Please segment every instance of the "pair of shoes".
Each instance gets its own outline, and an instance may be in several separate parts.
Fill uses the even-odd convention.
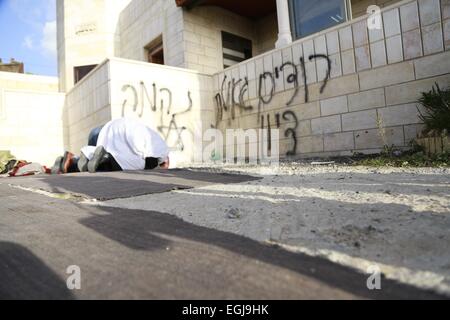
[[[92,158],[88,163],[88,171],[91,173],[95,173],[99,167],[102,163],[108,160],[107,156],[109,155],[105,149],[101,146],[98,146],[96,149]]]
[[[78,163],[77,165],[80,172],[88,172],[88,164],[89,160],[81,151],[80,159],[79,157]]]
[[[53,166],[51,169],[51,174],[61,174],[62,172],[61,165],[62,167],[63,157],[61,156],[59,157],[57,157]]]
[[[70,152],[66,151],[63,156],[61,156],[56,159],[51,171],[52,174],[63,174],[68,173],[70,167],[73,161],[74,156],[75,155]]]

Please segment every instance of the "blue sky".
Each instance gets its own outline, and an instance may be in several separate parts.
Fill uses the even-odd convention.
[[[25,72],[41,75],[57,76],[56,37],[56,0],[0,0],[0,57],[5,62],[12,58],[25,63]]]

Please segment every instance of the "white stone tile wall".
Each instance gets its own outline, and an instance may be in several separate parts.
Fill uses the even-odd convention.
[[[58,78],[46,77],[0,72],[0,150],[8,150],[19,159],[34,162],[38,162],[44,165],[51,166],[56,157],[63,153],[63,112],[65,95],[58,92]]]
[[[376,31],[368,30],[365,16],[350,22],[297,41],[288,48],[272,51],[228,69],[214,77],[216,85],[214,89],[217,94],[225,74],[229,75],[227,81],[231,79],[234,68],[253,70],[247,75],[257,83],[245,104],[254,108],[236,114],[234,120],[231,114],[225,112],[219,126],[223,131],[227,128],[261,128],[260,118],[269,116],[274,127],[277,117],[281,119],[280,146],[283,152],[291,150],[294,144],[293,139],[284,135],[286,128],[295,128],[297,141],[297,156],[302,157],[320,155],[344,155],[356,152],[378,152],[386,142],[400,148],[406,148],[413,137],[422,128],[417,110],[417,101],[421,92],[430,90],[435,81],[442,86],[450,86],[450,56],[448,52],[449,38],[450,0],[415,0],[401,2],[384,8],[382,12],[383,29]],[[275,75],[280,66],[280,57],[292,57],[292,62],[297,66],[299,85],[297,95],[292,85],[288,86],[287,78],[290,74],[281,72],[275,80],[275,94],[269,103],[259,105],[259,75],[263,72],[271,72]],[[326,70],[326,60],[318,59],[309,62],[309,55],[324,54],[328,56],[332,67],[329,79],[322,93],[321,89]],[[266,79],[261,90],[265,99],[269,98],[271,83]],[[305,87],[300,57],[304,58],[307,79]],[[298,121],[289,116],[283,119],[283,114],[287,111],[294,113]],[[306,90],[310,99],[305,102]],[[290,106],[285,105],[294,96]],[[384,132],[384,142],[379,132]]]

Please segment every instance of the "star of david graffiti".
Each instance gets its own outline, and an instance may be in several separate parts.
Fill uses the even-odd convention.
[[[138,91],[134,86],[127,84],[122,87],[122,92],[130,91],[132,93],[133,103],[129,104],[127,99],[124,100],[122,106],[122,116],[124,117],[126,113],[126,109],[131,106],[133,112],[140,118],[142,118],[144,114],[145,101],[150,102],[150,109],[153,113],[159,111],[160,117],[159,124],[157,128],[166,142],[174,135],[175,139],[175,148],[178,150],[184,151],[185,147],[182,136],[184,131],[188,128],[179,125],[179,116],[192,111],[193,103],[190,90],[187,93],[188,103],[188,107],[183,111],[172,114],[172,101],[173,99],[171,90],[167,88],[158,89],[155,83],[152,84],[152,93],[149,94],[145,85],[141,80],[140,87],[140,98],[138,92]],[[157,103],[159,95],[164,95],[165,94],[168,99],[160,98],[160,107],[158,111]],[[164,115],[170,116],[170,120],[167,126]]]
[[[187,94],[188,95],[189,105],[186,110],[176,113],[172,114],[170,124],[167,126],[162,125],[158,126],[158,131],[160,131],[163,136],[164,140],[168,140],[172,133],[175,132],[177,141],[175,143],[179,150],[184,151],[185,147],[182,136],[183,132],[188,129],[184,126],[178,126],[177,121],[177,116],[190,112],[193,106],[190,90]],[[167,112],[170,114],[170,104]],[[162,117],[163,106],[161,109],[161,119]]]

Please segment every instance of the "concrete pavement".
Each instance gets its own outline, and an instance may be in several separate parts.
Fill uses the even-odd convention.
[[[445,298],[439,294],[387,279],[382,279],[382,290],[368,290],[366,284],[368,275],[321,257],[315,257],[302,253],[295,253],[239,235],[192,223],[155,209],[161,205],[147,199],[145,210],[107,206],[94,206],[78,202],[79,198],[64,200],[9,186],[9,179],[1,179],[0,186],[0,298],[113,299],[123,298],[140,299],[338,299]],[[81,268],[81,290],[68,290],[66,284],[67,275],[66,268],[75,264]],[[204,213],[205,203],[197,200],[197,214]],[[114,183],[122,183],[119,178]]]

